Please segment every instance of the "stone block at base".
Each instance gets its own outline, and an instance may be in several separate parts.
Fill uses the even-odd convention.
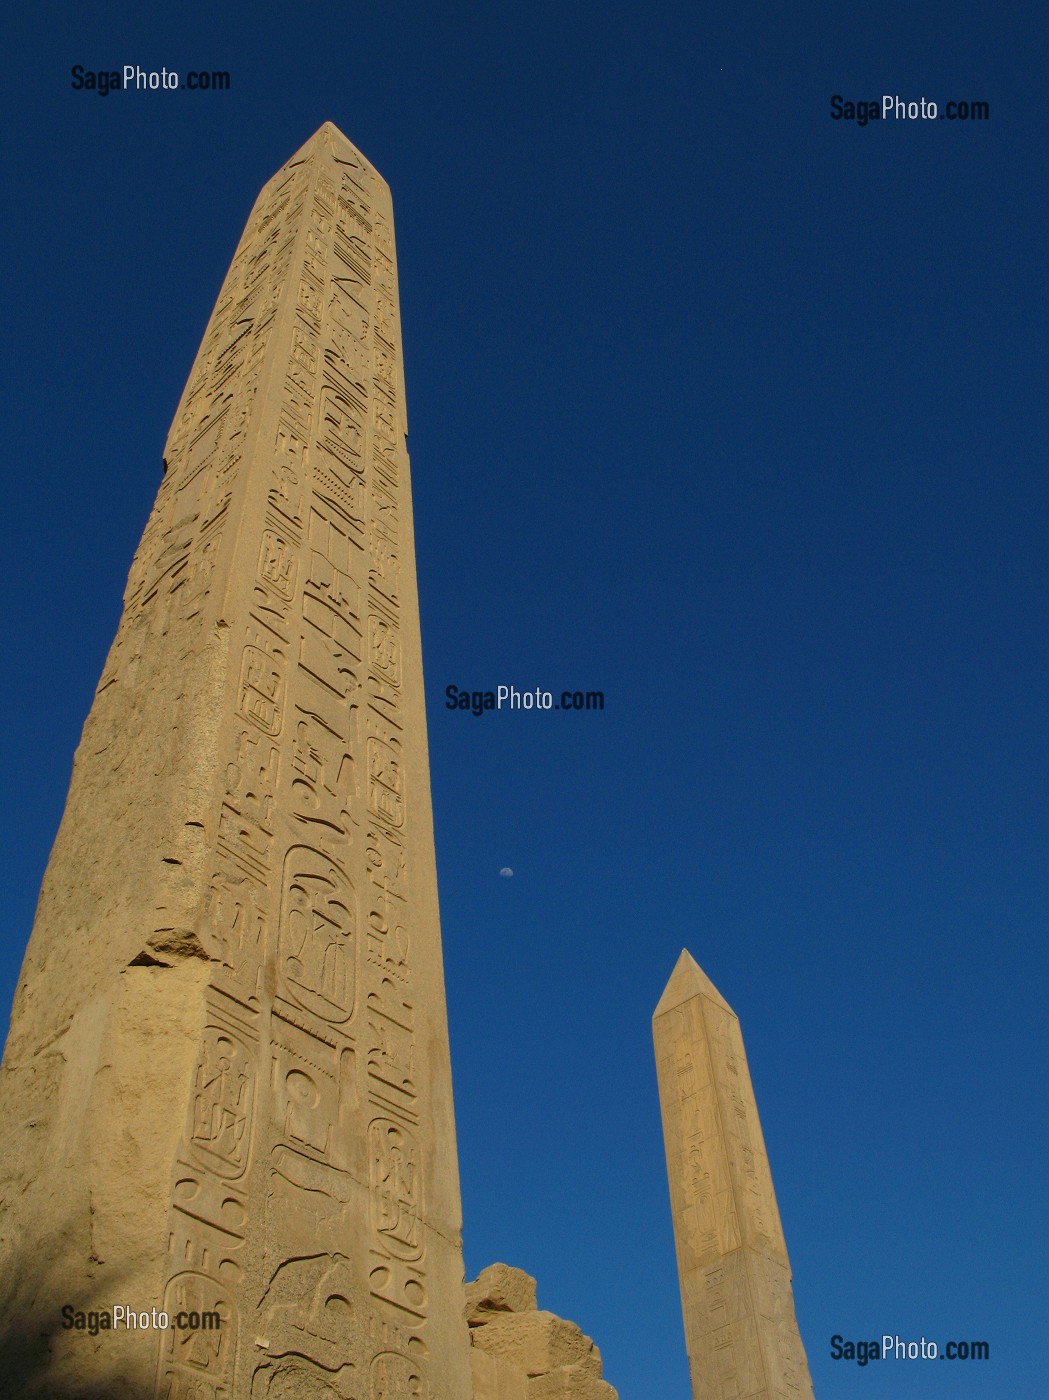
[[[575,1366],[564,1366],[546,1374],[532,1378],[528,1383],[528,1400],[618,1400],[617,1392],[612,1386]]]
[[[601,1376],[601,1356],[591,1339],[583,1334],[577,1326],[545,1311],[522,1313],[497,1313],[483,1325],[471,1329],[473,1345],[492,1355],[500,1357],[519,1367],[530,1376],[539,1376],[566,1366],[577,1368],[584,1374],[597,1378]]]
[[[528,1377],[520,1368],[509,1362],[473,1347],[471,1351],[471,1362],[473,1382],[473,1400],[532,1400]]]

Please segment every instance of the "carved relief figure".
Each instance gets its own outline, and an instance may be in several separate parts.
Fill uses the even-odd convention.
[[[401,680],[400,657],[400,643],[397,630],[382,618],[373,614],[369,620],[370,644],[370,657],[372,666],[390,685],[399,686]]]
[[[246,878],[233,879],[217,871],[212,878],[205,915],[205,930],[210,936],[209,940],[221,953],[223,965],[232,969],[240,968],[242,955],[259,951],[264,939],[265,916],[257,901],[254,884]]]
[[[172,1277],[165,1291],[164,1309],[173,1320],[179,1313],[219,1313],[221,1325],[216,1328],[179,1329],[173,1328],[162,1334],[160,1396],[181,1400],[185,1396],[225,1397],[236,1346],[236,1316],[232,1303],[222,1288],[207,1275],[192,1270]]]
[[[272,530],[266,530],[263,534],[258,572],[261,580],[268,584],[285,600],[290,600],[294,594],[296,566],[296,560],[287,541],[283,539]]]
[[[291,848],[286,859],[284,897],[282,903],[280,946],[280,969],[292,1000],[332,1023],[346,1021],[352,1013],[355,993],[356,920],[353,890],[345,874],[323,853],[301,846]]]
[[[193,1127],[191,1141],[196,1150],[207,1158],[218,1175],[229,1177],[240,1176],[246,1164],[249,1144],[249,1126],[254,1090],[254,1060],[245,1046],[228,1032],[215,1026],[206,1028],[204,1043],[196,1075],[192,1115]]]
[[[402,827],[404,820],[403,774],[398,754],[393,745],[373,736],[368,737],[369,804],[373,813],[394,828]]]
[[[283,681],[279,665],[257,645],[247,645],[243,656],[240,695],[240,709],[242,714],[264,732],[271,735],[279,733],[281,726],[281,706]]]
[[[376,1357],[372,1366],[372,1400],[427,1400],[429,1390],[420,1366],[407,1358],[393,1353],[384,1353]]]
[[[422,1253],[419,1219],[421,1182],[417,1145],[406,1129],[389,1120],[377,1120],[371,1124],[369,1131],[373,1211],[373,1224],[391,1253],[402,1259],[417,1259]]]

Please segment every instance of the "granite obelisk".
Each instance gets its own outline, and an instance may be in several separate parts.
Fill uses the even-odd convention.
[[[737,1015],[688,953],[683,951],[654,1013],[653,1029],[683,1313],[694,1400],[812,1400],[812,1385],[795,1315],[790,1267]]]
[[[122,620],[84,730],[18,990],[0,1084],[0,1315],[6,1395],[157,1400],[469,1400],[470,1372],[462,1286],[461,1222],[434,858],[391,197],[383,179],[338,130],[328,123],[264,187],[237,249],[170,431],[160,491],[130,572]],[[135,1327],[120,1326],[119,1307],[138,1314]]]

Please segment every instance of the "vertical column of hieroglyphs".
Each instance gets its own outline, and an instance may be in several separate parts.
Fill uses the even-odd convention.
[[[229,629],[223,615],[240,523],[250,502],[264,386],[298,231],[308,163],[300,161],[264,190],[230,268],[169,436],[162,485],[130,572],[123,614],[77,754],[66,810],[45,878],[5,1053],[2,1099],[3,1318],[19,1354],[29,1358],[28,1337],[42,1337],[46,1360],[26,1360],[48,1396],[120,1374],[128,1386],[155,1368],[155,1337],[120,1331],[92,1341],[61,1331],[59,1308],[68,1301],[99,1309],[124,1301],[148,1309],[159,1305],[171,1157],[200,1031],[202,970],[210,957],[234,979],[233,942],[261,956],[265,895],[248,848],[250,823],[271,801],[248,767],[266,753],[262,695],[272,679],[259,662],[245,679],[260,690],[259,710],[238,732],[239,755],[224,753],[231,727],[227,696]],[[209,1298],[229,1281],[247,1214],[242,1177],[258,1045],[255,983],[237,966],[238,999],[216,1000],[195,1085],[189,1161],[211,1168],[208,1176],[176,1175],[176,1207],[195,1212],[202,1242],[183,1250],[188,1261],[174,1293]],[[216,813],[215,782],[228,788],[228,802]],[[225,1356],[232,1330],[208,1341]],[[230,765],[215,779],[217,753]]]
[[[654,1015],[653,1025],[671,1201],[692,1386],[696,1400],[730,1393],[765,1400],[811,1400],[812,1386],[795,1316],[789,1263],[740,1030],[735,1014],[687,952],[683,952]]]
[[[468,1344],[462,1318],[454,1147],[428,795],[408,791],[408,775],[427,785],[391,205],[384,183],[339,132],[326,125],[289,169],[281,215],[293,240],[292,265],[259,390],[256,489],[245,497],[224,608],[238,652],[226,700],[233,712],[203,925],[212,960],[205,1029],[182,1149],[174,1172],[166,1307],[220,1312],[220,1333],[169,1334],[160,1348],[158,1396],[269,1400],[306,1394],[369,1400],[468,1395]],[[441,1197],[434,1229],[427,1193]]]
[[[170,1398],[247,1394],[233,1385],[249,1271],[252,1207],[249,1168],[267,1072],[264,1015],[266,962],[278,916],[280,857],[275,857],[277,782],[285,736],[287,673],[290,655],[287,615],[295,583],[302,524],[298,498],[301,466],[272,434],[273,398],[281,395],[289,301],[297,296],[300,235],[314,161],[306,148],[265,188],[242,240],[191,377],[179,417],[199,398],[208,403],[207,424],[233,414],[232,432],[246,434],[234,545],[222,554],[219,621],[231,640],[224,690],[213,700],[223,717],[217,765],[219,784],[206,819],[208,855],[198,877],[198,930],[212,970],[205,994],[203,1037],[190,1089],[187,1124],[173,1175],[164,1310],[220,1314],[221,1329],[169,1331],[160,1340],[159,1394]],[[169,470],[202,439],[199,428],[187,429],[176,419],[168,449]],[[223,395],[227,374],[238,374],[238,394]],[[258,528],[261,497],[266,528]]]

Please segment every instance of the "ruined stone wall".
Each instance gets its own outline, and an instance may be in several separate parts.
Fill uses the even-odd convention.
[[[617,1392],[603,1378],[600,1351],[578,1326],[537,1308],[535,1279],[522,1271],[497,1263],[485,1269],[466,1289],[466,1314],[470,1329],[474,1400],[617,1400]]]

